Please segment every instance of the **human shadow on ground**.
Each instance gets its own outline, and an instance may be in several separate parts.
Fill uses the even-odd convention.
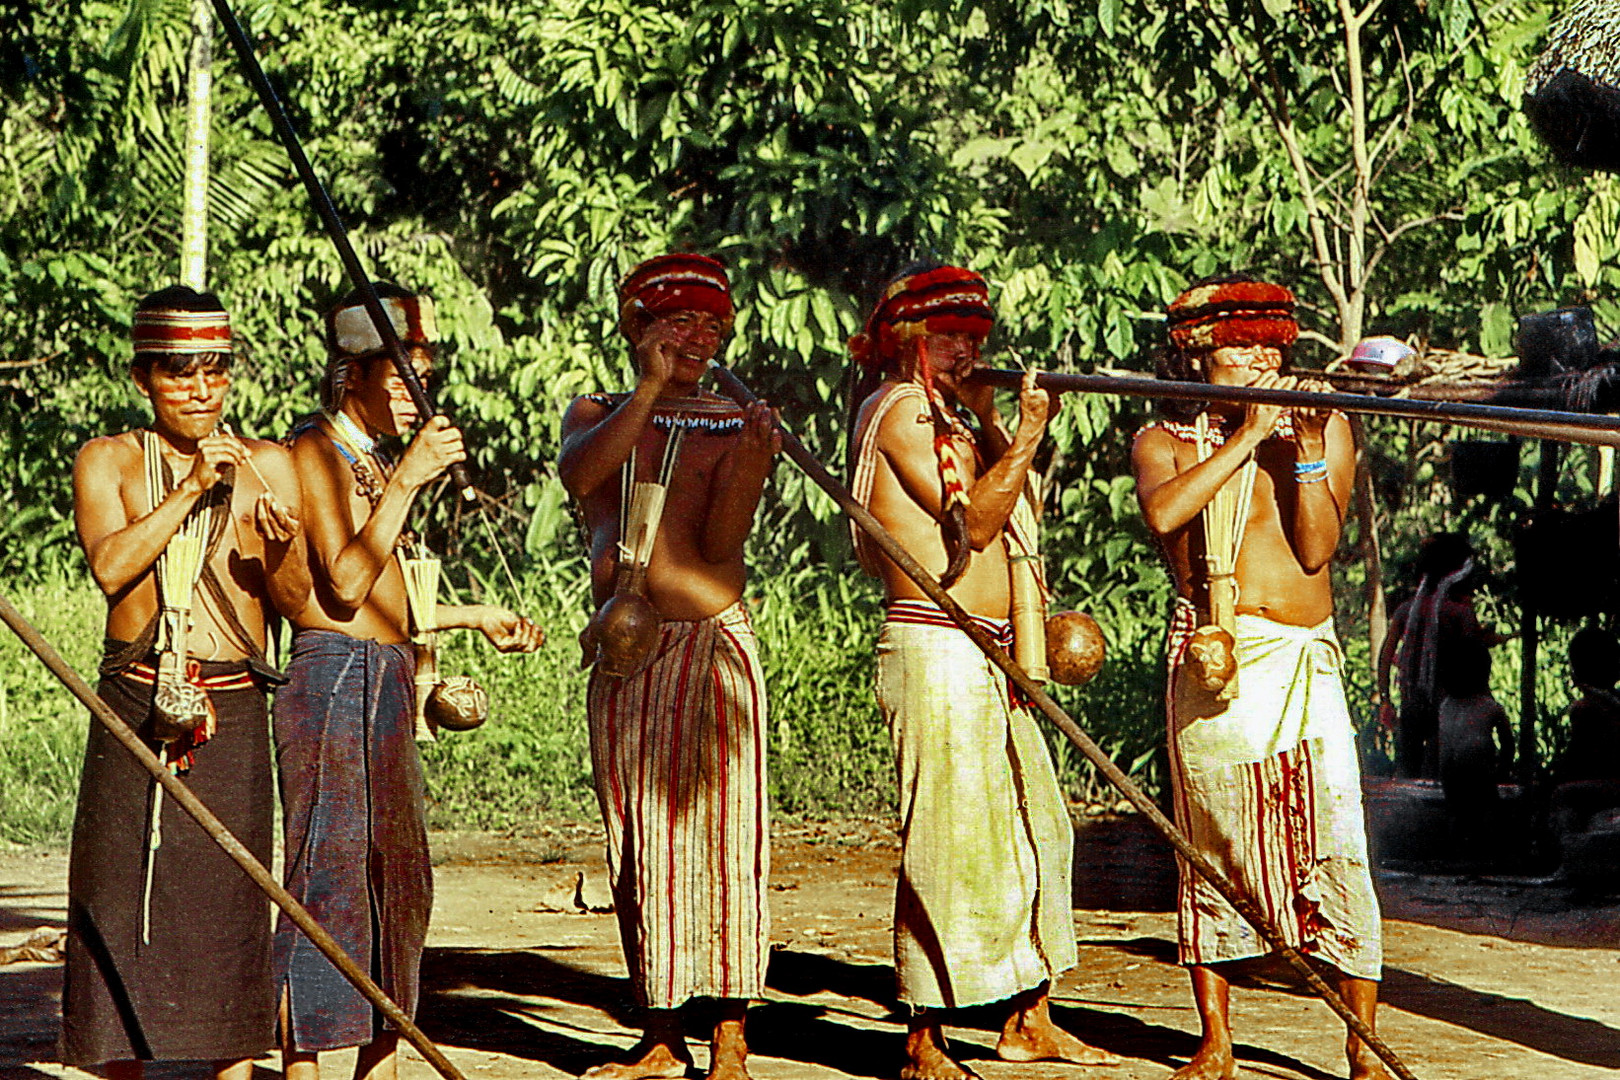
[[[1620,1031],[1599,1021],[1567,1015],[1526,1000],[1464,986],[1401,969],[1386,967],[1379,995],[1382,1004],[1577,1063],[1620,1069]],[[1316,997],[1280,959],[1268,958],[1231,967],[1226,972],[1234,986],[1276,991],[1300,997]],[[1166,963],[1175,963],[1175,944],[1157,937],[1087,942],[1112,947],[1136,955]]]
[[[634,1000],[628,980],[595,974],[530,950],[505,951],[458,948],[429,948],[423,953],[418,1021],[426,1034],[437,1043],[504,1054],[547,1063],[563,1071],[576,1074],[616,1058],[617,1048],[528,1023],[513,1013],[531,1013],[543,1017],[544,1006],[514,995],[549,997],[601,1010],[617,1023],[629,1027],[636,1025]]]
[[[895,997],[893,969],[886,965],[854,963],[819,954],[780,949],[773,952],[767,982],[772,990],[803,997],[823,992],[874,1002],[889,1011],[884,1020],[899,1026],[905,1022]],[[1051,1014],[1059,1025],[1088,1043],[1125,1057],[1144,1059],[1173,1068],[1188,1060],[1199,1045],[1196,1036],[1176,1029],[1151,1024],[1129,1014],[1110,1010],[1054,1004]],[[760,1051],[794,1060],[815,1062],[864,1076],[875,1062],[897,1061],[901,1051],[897,1033],[861,1031],[861,1045],[871,1044],[872,1049],[846,1055],[848,1060],[828,1060],[824,1049],[816,1047],[821,1056],[806,1056],[804,1032],[795,1028],[791,1042],[777,1050]],[[953,1009],[946,1020],[948,1026],[986,1032],[992,1045],[1006,1018],[1005,1004]],[[1331,1075],[1287,1055],[1264,1048],[1240,1043],[1236,1052],[1244,1063],[1278,1065],[1315,1080],[1331,1080]],[[766,1017],[798,1016],[783,1003],[772,1003],[750,1014],[751,1032]],[[961,1060],[995,1060],[993,1050],[970,1044],[957,1046]],[[840,1040],[856,1029],[837,1024]],[[892,1075],[894,1069],[880,1070],[876,1075]],[[821,1007],[807,1003],[797,1009]]]
[[[56,1041],[59,1033],[63,971],[60,964],[25,963],[0,968],[0,1069],[25,1066],[32,1062],[57,1060]]]
[[[1405,1011],[1462,1026],[1495,1038],[1573,1062],[1620,1070],[1620,1031],[1599,1021],[1560,1013],[1526,1000],[1480,990],[1402,970],[1386,969],[1380,1000]]]
[[[767,975],[767,988],[796,996],[807,996],[820,992],[829,992],[844,997],[869,1001],[885,1008],[894,1016],[898,1005],[896,994],[894,969],[888,964],[854,963],[823,954],[799,951],[787,948],[772,949]]]
[[[41,891],[32,886],[14,885],[0,885],[0,933],[31,931],[40,927],[65,928],[65,914],[62,905],[65,898],[61,892]]]
[[[639,1022],[628,980],[598,975],[535,952],[432,948],[425,951],[422,967],[422,999],[419,1015],[423,1030],[437,1042],[535,1060],[574,1074],[622,1056],[621,1049],[593,1040],[594,1032],[582,1031],[579,1038],[554,1030],[568,1022],[544,1017],[545,1006],[513,995],[544,996],[603,1011],[617,1023],[634,1029]],[[884,1062],[899,1055],[898,1038],[885,1032],[864,1029],[826,1019],[827,1010],[818,1004],[772,1002],[752,1008],[749,1017],[749,1042],[755,1053],[813,1063],[859,1076],[892,1076]],[[700,1011],[685,1010],[689,1035],[706,1038],[708,1018]],[[543,1028],[512,1014],[527,1013],[548,1021]]]
[[[1166,912],[1175,910],[1176,866],[1169,843],[1139,814],[1103,816],[1081,820],[1074,830],[1072,902],[1075,909],[1144,912]]]

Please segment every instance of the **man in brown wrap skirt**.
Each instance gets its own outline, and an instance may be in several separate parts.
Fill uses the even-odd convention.
[[[399,547],[409,511],[421,490],[466,456],[460,433],[442,417],[431,418],[416,432],[396,466],[377,443],[407,434],[419,417],[358,295],[350,295],[326,317],[329,364],[322,390],[323,410],[293,432],[291,452],[304,497],[313,587],[311,601],[297,616],[287,687],[277,696],[275,730],[285,824],[286,887],[409,1016],[415,1013],[420,959],[433,900],[424,814],[424,781],[415,739],[415,661]],[[355,1076],[391,1080],[397,1073],[397,1033],[283,915],[275,939],[275,980],[280,1003],[283,1057],[288,1080],[316,1080],[318,1051],[359,1045]],[[538,627],[509,611],[489,605],[437,606],[437,627],[478,629],[501,651],[532,651],[542,643]],[[435,327],[431,300],[379,282],[382,304],[423,378],[434,359]]]
[[[769,864],[764,751],[765,696],[753,635],[741,598],[745,580],[743,547],[781,439],[767,408],[745,410],[697,387],[733,320],[728,278],[717,260],[677,253],[636,266],[620,287],[621,328],[631,344],[639,377],[633,393],[580,396],[566,410],[559,474],[581,508],[589,531],[595,599],[603,604],[619,589],[635,590],[641,599],[615,601],[642,609],[650,630],[649,651],[621,667],[606,656],[621,628],[595,619],[582,640],[589,663],[605,648],[591,676],[588,703],[595,782],[608,834],[608,859],[627,962],[638,1000],[648,1013],[644,1037],[625,1063],[601,1064],[586,1075],[605,1080],[680,1077],[691,1064],[676,1009],[691,998],[719,999],[709,1076],[730,1080],[746,1077],[745,1009],[749,1000],[763,996],[768,937],[765,885]],[[630,505],[631,495],[662,478],[668,489],[661,516],[640,514]],[[643,579],[632,538],[643,527],[653,543]]]
[[[195,584],[185,651],[168,649],[187,681],[205,693],[212,720],[161,749],[194,792],[263,863],[272,858],[272,799],[266,690],[279,677],[265,660],[267,616],[301,608],[309,589],[299,520],[300,494],[288,453],[275,443],[238,439],[220,422],[232,375],[229,318],[215,297],[178,286],[146,297],[135,310],[132,378],[154,411],[151,428],[96,438],[80,449],[74,468],[75,522],[93,576],[107,598],[106,649],[99,695],[133,727],[150,737],[160,641],[160,600],[156,564],[183,525],[205,536],[203,568]],[[274,1045],[269,919],[264,894],[173,800],[158,799],[155,782],[99,723],[91,724],[74,828],[69,877],[69,936],[63,1004],[63,1061],[74,1066],[102,1065],[114,1080],[139,1078],[143,1061],[208,1060],[222,1079],[247,1080],[255,1057]]]
[[[996,1053],[1005,1061],[1113,1065],[1119,1060],[1055,1025],[1049,1011],[1050,982],[1078,959],[1071,909],[1072,826],[1048,749],[1027,707],[1013,699],[1008,681],[916,584],[859,533],[855,548],[864,568],[884,584],[888,608],[878,644],[877,695],[894,743],[900,788],[902,853],[895,912],[895,958],[901,1001],[911,1010],[902,1076],[908,1080],[958,1080],[975,1074],[951,1056],[942,1028],[945,1009],[1000,1002],[1009,1006]],[[1011,646],[1010,536],[1037,445],[1046,427],[1051,401],[1028,377],[1020,393],[1018,430],[1008,433],[989,388],[968,382],[994,318],[982,277],[961,267],[937,266],[903,274],[888,285],[850,350],[862,369],[852,434],[853,494],[991,635]]]
[[[1169,649],[1169,745],[1176,821],[1188,838],[1258,904],[1294,948],[1330,966],[1346,1003],[1372,1028],[1381,966],[1380,916],[1368,865],[1354,737],[1342,684],[1343,655],[1333,634],[1330,567],[1351,492],[1356,455],[1346,417],[1322,410],[1215,406],[1149,424],[1135,438],[1133,462],[1142,514],[1168,558],[1179,594]],[[1295,380],[1278,372],[1298,332],[1291,291],[1279,285],[1234,276],[1198,284],[1171,302],[1164,376],[1230,386],[1293,387]],[[1224,963],[1265,954],[1270,948],[1225,899],[1182,865],[1178,907],[1181,961],[1189,966],[1202,1029],[1201,1047],[1176,1080],[1236,1077]],[[1346,1043],[1352,1078],[1388,1076],[1371,1050],[1352,1034]]]

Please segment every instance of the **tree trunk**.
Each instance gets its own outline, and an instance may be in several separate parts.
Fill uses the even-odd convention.
[[[1365,591],[1371,664],[1375,669],[1387,634],[1387,616],[1380,540],[1376,519],[1376,509],[1366,435],[1361,417],[1351,417],[1353,439],[1357,452],[1357,466],[1355,471],[1353,496],[1362,531],[1362,550],[1365,572]]]
[[[182,228],[181,282],[200,291],[207,286],[207,203],[209,168],[209,140],[211,116],[211,75],[213,16],[209,0],[191,0],[191,19],[193,34],[188,62],[188,100]]]
[[[1527,786],[1534,780],[1537,769],[1537,729],[1539,721],[1539,706],[1537,695],[1539,624],[1535,613],[1526,601],[1522,601],[1521,629],[1520,720],[1517,752],[1518,756],[1517,769],[1520,783]],[[1554,506],[1562,446],[1550,440],[1539,440],[1540,455],[1534,504],[1536,513],[1543,512]]]

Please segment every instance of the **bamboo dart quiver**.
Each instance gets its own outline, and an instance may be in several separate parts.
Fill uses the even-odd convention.
[[[415,737],[422,742],[437,741],[437,730],[464,731],[478,727],[488,719],[489,701],[487,692],[468,676],[443,677],[438,666],[437,599],[440,561],[430,556],[402,556],[399,561],[406,581],[408,602],[412,623],[416,664],[415,687]]]
[[[215,498],[212,494],[189,512],[157,558],[155,572],[160,600],[160,613],[155,644],[158,658],[149,731],[154,740],[165,745],[190,740],[201,730],[200,742],[213,735],[215,719],[206,691],[191,681],[188,647],[195,587],[207,555],[209,529]],[[162,458],[158,437],[151,431],[141,433],[148,504],[155,509],[173,486]]]
[[[637,480],[637,453],[633,449],[621,469],[620,537],[614,593],[597,611],[580,635],[583,668],[593,664],[605,676],[622,679],[639,671],[659,643],[661,618],[647,596],[647,569],[651,561],[669,487],[686,429],[676,424],[666,440],[656,483]]]
[[[1197,682],[1223,702],[1237,696],[1236,613],[1238,594],[1236,571],[1253,491],[1257,466],[1252,455],[1220,487],[1200,513],[1205,549],[1203,560],[1207,593],[1207,610],[1201,610],[1199,624],[1192,635],[1185,654]],[[1226,438],[1215,429],[1207,412],[1199,414],[1195,422],[1198,460],[1208,460]]]
[[[1048,682],[1048,653],[1050,645],[1045,634],[1047,599],[1036,563],[1041,558],[1037,553],[1013,556],[1010,569],[1011,600],[1010,617],[1013,626],[1014,658],[1034,680]]]

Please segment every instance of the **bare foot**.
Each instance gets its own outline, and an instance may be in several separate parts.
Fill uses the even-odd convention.
[[[1350,1080],[1394,1080],[1384,1064],[1368,1047],[1362,1046],[1349,1054],[1350,1072]]]
[[[738,1017],[723,1019],[716,1025],[711,1042],[710,1067],[707,1080],[750,1080],[746,1062],[748,1052],[742,1019]]]
[[[900,1080],[980,1080],[979,1075],[953,1059],[947,1052],[942,1031],[936,1024],[909,1030],[906,1043],[906,1064],[900,1072]]]
[[[1213,1047],[1202,1045],[1188,1064],[1172,1074],[1169,1080],[1236,1080],[1237,1074],[1236,1062],[1230,1047]]]
[[[745,1055],[728,1055],[713,1056],[707,1080],[752,1080],[747,1070]]]
[[[679,1051],[666,1042],[650,1042],[644,1041],[631,1049],[632,1060],[624,1063],[608,1063],[590,1068],[582,1076],[584,1080],[680,1080],[693,1062],[683,1045]]]
[[[1014,1062],[1058,1061],[1081,1065],[1108,1066],[1120,1064],[1120,1058],[1109,1052],[1085,1043],[1053,1022],[1042,1001],[1040,1008],[1016,1012],[1006,1022],[997,1046],[997,1054],[1002,1060]]]

